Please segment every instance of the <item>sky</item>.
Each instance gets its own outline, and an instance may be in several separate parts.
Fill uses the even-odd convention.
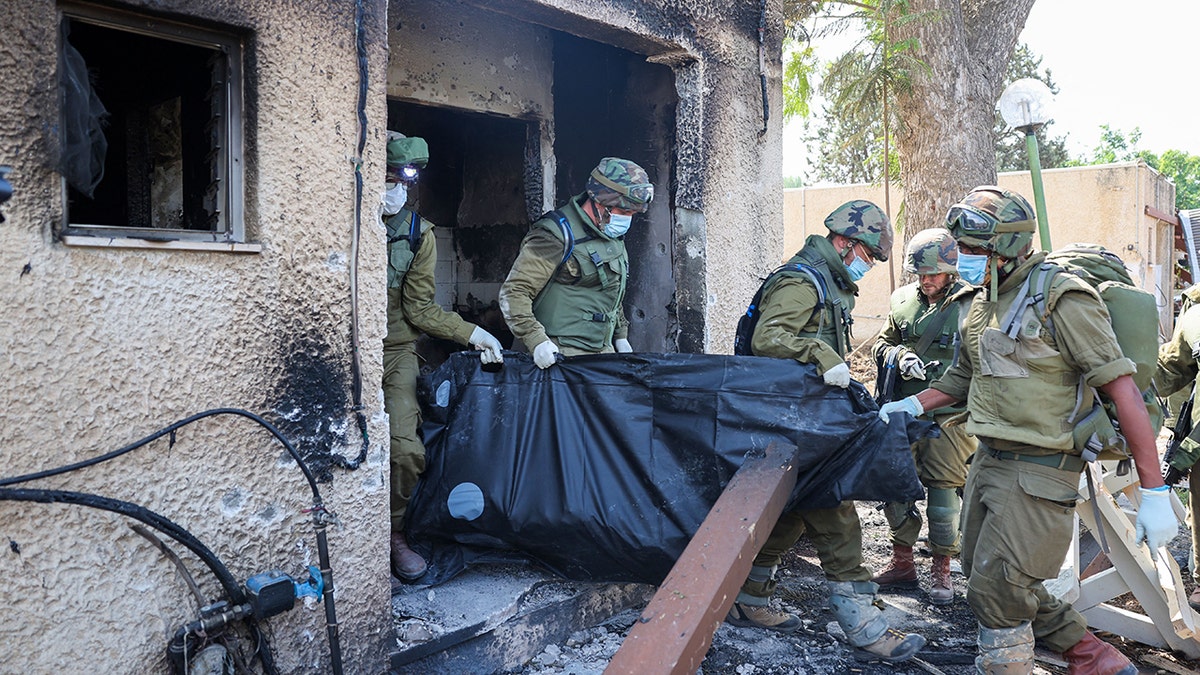
[[[1048,129],[1053,136],[1068,135],[1068,151],[1074,156],[1088,154],[1099,143],[1102,123],[1127,133],[1138,127],[1143,133],[1136,149],[1159,153],[1172,148],[1200,156],[1200,81],[1195,77],[1200,55],[1195,36],[1200,27],[1200,0],[1150,0],[1134,4],[1092,0],[1036,0],[1019,40],[1043,57],[1042,68],[1048,68],[1059,91],[1052,108],[1053,125]],[[802,176],[807,166],[801,123],[792,119],[784,127],[784,176]]]

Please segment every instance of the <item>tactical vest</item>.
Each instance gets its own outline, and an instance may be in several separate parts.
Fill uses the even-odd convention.
[[[817,325],[815,329],[810,329],[812,320],[799,332],[800,336],[818,339],[833,347],[838,355],[844,357],[849,351],[850,345],[852,318],[851,313],[855,303],[855,290],[845,288],[831,272],[829,262],[811,245],[807,244],[789,260],[789,264],[800,262],[808,265],[817,270],[824,280],[827,291],[826,301]],[[780,274],[780,278],[808,278],[801,272],[785,272]]]
[[[396,214],[385,218],[388,247],[388,289],[398,289],[402,286],[404,277],[411,265],[420,244],[421,237],[432,226],[416,213],[404,208]]]
[[[597,236],[582,223],[576,208],[563,209],[575,243],[568,259],[561,264],[533,302],[533,314],[557,344],[599,354],[611,345],[625,293],[628,268],[628,258],[623,240]],[[562,239],[563,234],[558,223],[548,218],[542,218],[534,224]],[[581,276],[577,280],[567,271],[574,268],[579,270]]]
[[[1001,285],[997,302],[990,301],[985,290],[978,292],[965,317],[961,331],[962,349],[968,350],[974,364],[968,402],[970,414],[965,430],[977,436],[1049,449],[1068,454],[1076,454],[1072,434],[1075,420],[1093,408],[1093,393],[1089,387],[1079,387],[1079,373],[1064,360],[1052,335],[1046,330],[1033,306],[1025,307],[1013,338],[1004,332],[1001,324],[1024,279],[1044,256],[1038,255],[1023,264]],[[1047,308],[1052,311],[1059,298],[1068,291],[1089,293],[1099,304],[1099,296],[1086,282],[1070,275],[1058,275],[1049,293]]]
[[[959,325],[959,305],[949,299],[965,286],[956,280],[949,285],[943,298],[935,304],[931,305],[924,301],[918,283],[899,288],[892,297],[890,310],[893,321],[900,331],[900,343],[913,351],[940,314],[945,313],[946,317],[935,335],[924,350],[917,354],[926,365],[926,380],[906,380],[897,377],[895,393],[897,399],[923,391],[932,382],[939,378],[953,362],[956,346],[956,337]]]

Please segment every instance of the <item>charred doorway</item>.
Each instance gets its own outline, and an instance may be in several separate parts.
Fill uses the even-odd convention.
[[[677,352],[679,328],[675,304],[675,282],[672,256],[675,126],[676,91],[673,72],[669,67],[648,63],[643,55],[565,33],[554,33],[554,151],[557,162],[556,187],[559,203],[582,190],[588,175],[602,156],[617,156],[632,160],[645,168],[657,191],[648,213],[637,216],[625,240],[630,258],[630,273],[625,305],[630,324],[630,341],[636,351]]]
[[[419,188],[419,212],[439,227],[438,303],[480,323],[510,347],[518,349],[498,310],[497,295],[531,222],[584,189],[587,175],[603,156],[621,156],[645,167],[657,191],[649,212],[636,217],[626,240],[631,265],[625,304],[634,350],[667,353],[695,347],[679,336],[673,232],[678,93],[672,67],[647,61],[647,54],[661,52],[667,47],[644,36],[589,22],[544,3],[519,0],[430,0],[404,2],[389,2],[388,129],[427,139],[431,157]],[[453,345],[425,340],[417,346],[429,367],[439,365]]]
[[[497,294],[529,226],[529,203],[540,205],[542,198],[539,180],[528,180],[541,172],[526,166],[527,144],[537,144],[538,123],[513,118],[432,107],[404,101],[388,100],[388,129],[423,138],[429,143],[430,163],[421,173],[416,198],[416,210],[435,225],[438,249],[436,303],[451,309],[495,335],[506,348],[513,348],[513,339],[498,308]],[[463,348],[456,343],[423,335],[416,347],[426,369],[440,365],[450,353]]]

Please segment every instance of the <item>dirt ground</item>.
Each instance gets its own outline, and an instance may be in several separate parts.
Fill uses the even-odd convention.
[[[933,606],[927,600],[930,553],[919,546],[916,553],[921,589],[880,593],[893,628],[922,634],[928,642],[916,660],[896,665],[855,660],[826,604],[826,594],[816,555],[805,538],[787,556],[779,571],[780,584],[774,602],[803,619],[801,630],[788,634],[722,624],[716,634],[698,675],[905,675],[923,673],[951,675],[973,675],[977,624],[963,596],[965,581],[956,563],[952,575],[957,596],[950,606]],[[630,609],[599,626],[575,633],[566,643],[549,647],[516,673],[524,675],[600,675],[640,613]],[[1141,673],[1200,673],[1200,661],[1189,661],[1180,656],[1102,633],[1102,637],[1122,650],[1138,666]],[[874,504],[861,503],[857,506],[864,530],[864,556],[867,566],[875,572],[885,567],[891,552],[886,521]],[[1039,649],[1035,675],[1062,675],[1068,672],[1058,655]],[[1182,533],[1170,547],[1177,560],[1187,561],[1188,537]],[[1124,608],[1138,612],[1137,602],[1128,596]]]

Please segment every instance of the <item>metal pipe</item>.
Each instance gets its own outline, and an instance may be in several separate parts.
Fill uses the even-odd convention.
[[[1039,148],[1034,128],[1029,126],[1025,131],[1026,137],[1026,145],[1034,193],[1041,249],[1047,252],[1052,250],[1048,219],[1046,211],[1044,191],[1041,176],[1041,170]]]

